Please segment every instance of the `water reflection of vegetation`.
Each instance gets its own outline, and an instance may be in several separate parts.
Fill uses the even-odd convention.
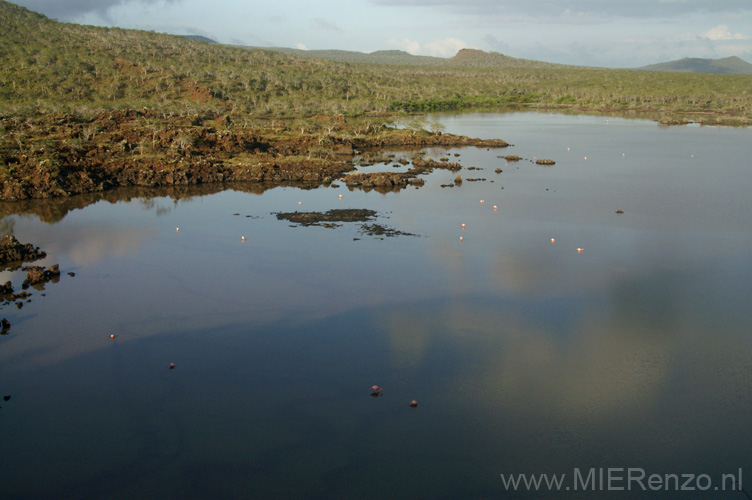
[[[0,222],[0,235],[14,235],[15,226],[16,220],[12,217],[4,217]]]
[[[214,185],[176,186],[158,188],[122,188],[100,193],[93,193],[61,198],[34,200],[25,200],[14,202],[0,202],[0,216],[8,216],[14,214],[25,214],[36,215],[43,222],[51,224],[59,222],[70,212],[83,209],[90,205],[103,201],[114,204],[120,202],[139,201],[148,211],[157,207],[158,214],[163,214],[171,209],[162,206],[158,207],[154,199],[166,197],[173,199],[175,206],[180,202],[187,202],[194,198],[220,192],[229,187],[223,184]],[[230,189],[248,192],[254,192],[255,185],[243,189],[243,186],[233,185]],[[5,221],[14,219],[6,217]]]
[[[145,198],[138,201],[141,205],[146,211],[150,211],[154,210],[158,217],[170,213],[173,208],[157,203],[156,199],[152,198]],[[173,205],[176,206],[180,200],[176,198],[173,198]],[[190,198],[184,201],[190,201]]]
[[[26,200],[11,202],[0,202],[0,217],[4,217],[0,230],[11,231],[15,223],[11,215],[35,215],[43,222],[51,224],[59,222],[70,212],[83,209],[90,205],[103,201],[111,203],[138,201],[147,210],[156,210],[157,215],[164,215],[172,209],[156,203],[157,198],[171,198],[174,207],[200,197],[214,194],[227,190],[235,191],[259,195],[270,189],[278,187],[296,187],[302,189],[313,189],[317,185],[297,183],[221,183],[219,184],[204,184],[184,186],[174,186],[147,188],[137,187],[120,188],[100,193],[92,193],[60,198]],[[12,232],[3,232],[3,234],[12,234]]]

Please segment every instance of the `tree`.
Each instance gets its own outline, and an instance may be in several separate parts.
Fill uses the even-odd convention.
[[[428,121],[426,117],[422,115],[412,117],[407,124],[407,128],[411,130],[413,137],[417,132],[424,131],[428,126]]]
[[[446,129],[445,125],[440,122],[436,120],[432,120],[429,125],[429,130],[435,134],[439,134],[443,133]]]

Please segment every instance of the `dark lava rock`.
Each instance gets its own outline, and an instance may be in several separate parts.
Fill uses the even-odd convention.
[[[406,236],[418,236],[418,235],[397,230],[378,224],[363,224],[361,227],[360,234],[365,234],[371,236],[387,237]]]
[[[5,318],[3,318],[0,322],[0,328],[1,326],[0,335],[7,335],[10,330],[11,326],[10,322]]]
[[[27,279],[26,277],[25,283],[29,285],[39,283],[45,281],[45,269],[40,266],[33,266],[28,268],[27,275]]]
[[[351,188],[356,187],[381,187],[406,186],[413,175],[409,173],[392,173],[380,172],[370,173],[356,172],[348,175],[343,179],[346,185]]]
[[[31,266],[26,268],[27,272],[27,277],[24,282],[24,286],[34,285],[46,283],[51,281],[56,282],[59,280],[60,273],[59,266],[56,264],[47,269],[40,266]]]
[[[540,165],[549,166],[554,165],[555,163],[555,161],[548,159],[538,159],[537,161],[536,159],[536,164]]]
[[[286,220],[293,223],[305,226],[317,225],[322,227],[325,223],[346,222],[363,222],[368,221],[376,216],[376,211],[365,209],[333,209],[326,212],[303,212],[281,213],[275,214],[278,220]],[[335,227],[331,224],[329,227]]]
[[[0,270],[11,264],[16,263],[29,262],[41,259],[46,257],[46,253],[42,251],[30,244],[21,244],[13,235],[5,235],[0,242]]]
[[[418,171],[429,173],[434,169],[446,169],[454,171],[462,170],[462,165],[457,162],[444,162],[436,161],[431,159],[427,159],[415,158],[412,163],[414,168],[420,170]]]
[[[19,293],[15,293],[11,296],[11,300],[15,301],[16,300],[25,300],[32,296],[31,295],[31,294],[25,291],[23,291]]]
[[[337,223],[351,222],[369,222],[378,215],[375,211],[367,209],[333,209],[326,212],[303,212],[281,213],[275,214],[278,220],[286,220],[290,222],[304,226],[317,226],[329,228],[335,228],[339,226]],[[378,224],[362,224],[359,233],[365,235],[380,237],[411,236],[419,236],[414,234],[400,231]],[[360,238],[354,238],[355,241]]]

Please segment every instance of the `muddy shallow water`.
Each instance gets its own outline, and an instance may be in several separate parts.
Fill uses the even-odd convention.
[[[428,157],[462,163],[461,172],[437,170],[425,177],[425,185],[385,194],[335,187],[304,190],[285,186],[255,194],[241,190],[181,192],[179,199],[158,191],[152,198],[131,195],[40,207],[45,223],[28,207],[1,220],[3,231],[48,252],[41,265],[59,264],[62,276],[18,309],[9,304],[0,313],[13,327],[0,338],[0,395],[12,397],[0,403],[0,498],[194,499],[217,498],[678,498],[672,487],[642,492],[638,483],[612,482],[633,491],[605,491],[609,485],[592,483],[587,491],[572,491],[574,476],[614,468],[661,475],[691,473],[712,479],[709,491],[681,491],[680,498],[744,498],[741,492],[721,491],[723,473],[752,478],[749,417],[752,412],[752,201],[751,130],[703,127],[664,128],[648,121],[546,114],[516,113],[438,116],[449,132],[513,143],[506,149],[426,149]],[[395,231],[387,235],[363,231],[362,221],[308,226],[278,219],[275,213],[326,212],[339,209],[369,210],[376,214],[369,222]],[[561,491],[509,491],[500,474],[566,474]],[[23,282],[19,272],[3,272],[0,281]],[[370,396],[374,383],[385,389],[379,397]],[[539,158],[555,160],[555,166],[535,165]],[[511,163],[498,156],[514,154],[523,160]]]

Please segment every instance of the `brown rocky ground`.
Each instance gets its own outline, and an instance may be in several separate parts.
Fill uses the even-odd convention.
[[[0,129],[5,132],[0,139],[0,200],[13,201],[67,196],[105,191],[124,186],[157,187],[236,182],[326,184],[354,169],[351,158],[357,152],[370,149],[383,150],[396,147],[457,146],[504,147],[508,144],[501,140],[482,140],[447,134],[395,129],[370,123],[350,124],[341,116],[253,123],[242,117],[211,114],[200,116],[168,116],[144,109],[103,112],[86,118],[72,114],[50,114],[23,118],[13,117],[0,118]]]

